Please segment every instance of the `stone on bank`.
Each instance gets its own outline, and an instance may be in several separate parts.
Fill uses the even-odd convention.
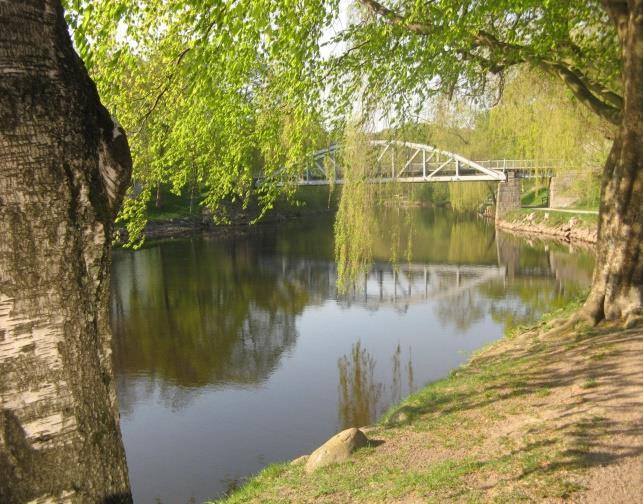
[[[332,464],[345,462],[354,451],[368,444],[368,440],[365,434],[360,430],[356,428],[349,428],[335,435],[314,451],[308,458],[306,462],[305,469],[305,473],[311,473],[317,469]]]

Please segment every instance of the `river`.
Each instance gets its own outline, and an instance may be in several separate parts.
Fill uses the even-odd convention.
[[[591,252],[551,243],[530,242],[497,232],[488,221],[417,208],[404,213],[413,223],[413,236],[399,265],[391,267],[391,236],[381,232],[373,246],[373,267],[345,294],[337,293],[332,219],[322,218],[264,227],[248,236],[227,239],[199,237],[152,243],[137,251],[114,251],[112,311],[115,369],[121,413],[121,423],[135,503],[175,503],[198,502],[220,496],[269,463],[288,460],[309,452],[343,427],[368,424],[409,393],[445,375],[468,359],[471,353],[517,325],[527,323],[583,292],[590,283],[593,260]]]

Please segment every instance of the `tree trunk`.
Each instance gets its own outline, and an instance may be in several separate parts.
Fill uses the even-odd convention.
[[[118,423],[118,412],[112,370],[108,313],[110,249],[112,221],[130,177],[131,161],[125,136],[100,103],[96,89],[72,46],[59,0],[0,0],[0,235],[0,503],[28,502],[131,502],[125,455]]]
[[[643,218],[642,214],[643,170],[641,165],[643,118],[643,0],[618,1],[606,0],[605,5],[611,18],[615,23],[622,48],[624,103],[622,123],[605,166],[602,180],[598,235],[597,258],[592,287],[585,308],[595,322],[605,319],[619,319],[641,315],[643,295]]]

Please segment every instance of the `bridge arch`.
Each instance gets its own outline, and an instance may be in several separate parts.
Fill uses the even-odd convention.
[[[549,177],[563,166],[564,162],[553,160],[496,160],[474,161],[458,154],[443,150],[431,145],[395,140],[370,140],[368,145],[376,150],[376,159],[377,166],[370,180],[375,183],[395,181],[404,183],[481,181],[504,182],[511,178]],[[327,148],[316,151],[312,156],[302,178],[298,181],[298,185],[326,185],[331,184],[331,172],[334,184],[344,184],[344,171],[341,165],[341,152],[344,147],[340,144],[334,144]],[[327,161],[332,172],[328,171]]]

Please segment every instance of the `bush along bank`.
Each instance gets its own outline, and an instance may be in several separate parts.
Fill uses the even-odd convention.
[[[496,226],[501,229],[534,237],[551,237],[566,242],[580,242],[588,244],[597,244],[597,229],[598,215],[593,213],[586,213],[546,209],[536,209],[522,208],[508,212],[502,219],[496,220]]]
[[[255,200],[245,207],[238,203],[226,203],[221,207],[229,219],[227,224],[215,224],[211,211],[201,204],[202,197],[192,199],[189,195],[174,195],[166,188],[160,191],[161,196],[157,202],[150,202],[147,209],[148,220],[143,230],[143,236],[147,239],[156,239],[188,236],[197,233],[205,233],[216,236],[236,236],[259,232],[275,224],[305,217],[311,217],[334,213],[337,207],[340,190],[331,191],[324,187],[300,187],[291,201],[284,198],[277,201],[275,205],[256,225],[251,224],[260,214],[260,208]],[[118,243],[126,243],[128,239],[126,229],[122,226],[118,231]]]
[[[643,435],[638,427],[643,419],[643,383],[631,377],[640,376],[642,363],[638,357],[643,349],[643,327],[603,326],[592,328],[581,326],[556,330],[578,305],[572,305],[552,318],[512,334],[476,354],[471,361],[444,379],[424,387],[386,415],[376,426],[366,429],[367,438],[356,451],[334,463],[311,470],[304,456],[293,463],[273,464],[219,503],[263,502],[477,502],[556,501],[569,498],[590,502],[635,502],[640,497],[642,452],[632,447],[643,446]]]

